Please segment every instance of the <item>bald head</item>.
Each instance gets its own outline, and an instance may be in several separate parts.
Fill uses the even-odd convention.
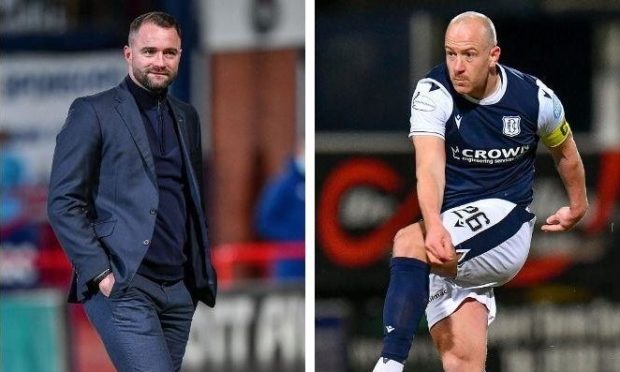
[[[481,27],[480,30],[483,39],[489,48],[491,48],[497,45],[497,37],[495,27],[491,19],[484,14],[472,11],[468,11],[458,15],[451,20],[446,30],[446,34],[456,27],[464,25],[469,26],[473,26],[477,25]]]
[[[487,96],[497,89],[499,81],[497,69],[497,64],[500,54],[500,49],[498,45],[494,26],[490,19],[484,15],[476,12],[465,12],[452,19],[446,31],[445,38],[446,63],[454,89],[460,94],[464,94],[479,99]]]

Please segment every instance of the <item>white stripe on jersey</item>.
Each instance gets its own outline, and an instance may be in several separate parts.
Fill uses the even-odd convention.
[[[444,138],[445,132],[445,125],[449,118],[453,110],[453,101],[449,93],[445,87],[434,79],[426,78],[419,81],[413,96],[411,104],[410,131],[409,137],[416,135],[432,135]]]

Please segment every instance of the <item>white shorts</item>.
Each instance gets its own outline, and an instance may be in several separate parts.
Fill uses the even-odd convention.
[[[524,265],[528,255],[535,220],[535,216],[525,209],[505,200],[497,199],[484,199],[447,210],[442,215],[443,223],[450,233],[459,259],[456,278],[448,278],[430,273],[429,298],[426,313],[429,329],[439,321],[453,313],[465,299],[471,298],[485,305],[488,310],[488,324],[495,318],[496,308],[493,287],[501,286],[512,279]]]

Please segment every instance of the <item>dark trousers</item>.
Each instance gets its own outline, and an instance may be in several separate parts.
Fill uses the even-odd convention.
[[[157,283],[137,274],[130,285],[125,291],[112,291],[111,296],[107,297],[98,292],[84,302],[84,308],[91,322],[99,334],[116,369],[121,372],[129,371],[164,372],[180,371],[195,307],[190,294],[182,280],[171,285]]]

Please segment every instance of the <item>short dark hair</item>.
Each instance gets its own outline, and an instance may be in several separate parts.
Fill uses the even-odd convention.
[[[128,40],[128,44],[130,44],[133,37],[144,23],[152,23],[160,27],[167,28],[175,28],[180,39],[181,37],[181,31],[180,27],[175,18],[171,15],[167,13],[159,11],[154,11],[143,14],[137,17],[131,22],[129,30]]]

